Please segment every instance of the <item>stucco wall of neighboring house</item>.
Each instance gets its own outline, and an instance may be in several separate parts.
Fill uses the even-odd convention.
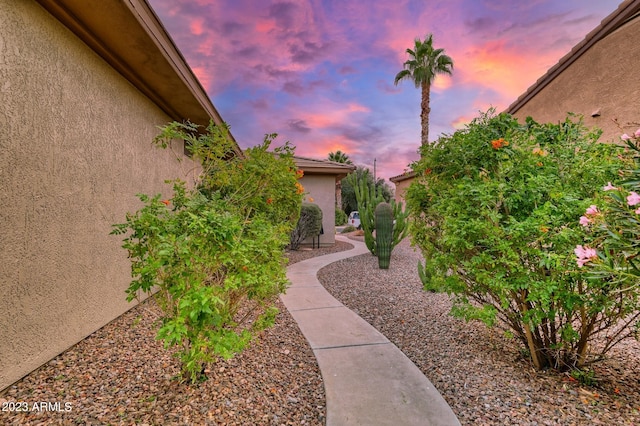
[[[308,202],[310,199],[321,208],[323,215],[323,229],[324,233],[320,236],[320,246],[329,246],[335,244],[335,175],[309,174],[305,174],[299,181],[303,185],[306,194],[305,198]],[[307,238],[301,245],[310,247],[313,242],[311,238]]]
[[[404,208],[406,206],[405,196],[409,187],[414,180],[414,178],[409,178],[404,180],[395,182],[395,199],[396,203],[402,202]]]
[[[640,18],[637,17],[598,42],[588,50],[514,114],[520,121],[530,115],[538,122],[558,122],[566,117],[567,111],[583,115],[585,124],[589,127],[596,126],[603,129],[602,141],[618,140],[622,132],[612,120],[617,119],[626,131],[635,131],[640,125],[640,111],[636,100],[640,97],[640,86],[638,77],[637,60],[640,55]],[[600,116],[592,117],[592,113],[599,111]]]
[[[0,0],[0,198],[2,202],[0,209],[0,389],[4,388],[132,307],[125,299],[125,291],[130,281],[130,262],[121,246],[121,237],[109,235],[112,224],[124,221],[126,213],[141,207],[135,193],[171,193],[163,180],[178,176],[188,180],[189,161],[178,164],[174,153],[157,149],[150,143],[159,126],[169,121],[168,117],[55,19],[33,1]]]

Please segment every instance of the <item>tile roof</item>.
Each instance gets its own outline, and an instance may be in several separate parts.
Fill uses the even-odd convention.
[[[337,175],[340,177],[344,177],[356,169],[356,165],[341,163],[325,160],[320,160],[306,157],[294,156],[294,160],[297,166],[305,172],[305,174],[328,174]]]
[[[405,172],[402,174],[395,176],[391,177],[389,180],[394,183],[396,184],[405,180],[411,179],[415,177],[416,176],[416,172],[412,170],[408,170],[410,171]]]
[[[507,113],[514,114],[532,98],[595,44],[631,20],[636,18],[640,13],[640,0],[624,0],[615,11],[603,19],[600,24],[594,29],[579,43],[568,53],[563,57],[530,87],[514,102],[506,109]]]

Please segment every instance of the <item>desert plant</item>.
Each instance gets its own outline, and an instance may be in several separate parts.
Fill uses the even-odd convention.
[[[126,215],[126,222],[114,225],[113,234],[125,235],[123,246],[129,255],[133,280],[127,290],[127,300],[139,299],[140,293],[154,293],[163,312],[157,338],[163,340],[165,347],[177,347],[176,355],[182,362],[182,378],[194,383],[204,378],[205,365],[219,357],[228,358],[242,350],[257,333],[274,322],[276,312],[275,299],[287,286],[284,251],[290,232],[297,220],[302,196],[297,179],[297,172],[293,159],[293,148],[287,144],[269,151],[274,135],[267,135],[263,143],[240,154],[230,139],[225,126],[209,125],[205,133],[193,124],[175,122],[163,127],[155,142],[159,147],[170,147],[173,140],[184,140],[195,161],[199,162],[202,172],[195,189],[187,189],[185,183],[178,180],[173,180],[173,196],[169,199],[141,194],[137,197],[145,204],[139,211]]]
[[[407,206],[410,211],[412,241],[422,249],[425,261],[419,270],[426,289],[452,294],[454,304],[451,312],[468,320],[481,320],[489,325],[502,325],[528,349],[535,368],[551,367],[560,369],[580,367],[599,358],[602,353],[594,353],[589,346],[594,336],[620,324],[619,310],[624,306],[619,288],[612,282],[586,279],[584,268],[576,268],[572,250],[586,238],[585,229],[577,223],[588,205],[598,204],[603,195],[596,189],[604,182],[614,179],[621,166],[618,146],[596,142],[600,132],[590,132],[573,116],[558,124],[539,124],[529,118],[523,125],[511,116],[491,111],[475,119],[465,128],[421,148],[422,159],[413,165],[417,178],[407,193]]]
[[[301,208],[300,217],[295,228],[291,232],[289,249],[293,250],[297,250],[302,242],[309,237],[314,237],[320,235],[322,227],[322,212],[320,208],[317,204],[307,202],[303,202]]]
[[[358,211],[358,204],[355,191],[359,181],[364,180],[370,185],[375,185],[376,191],[378,194],[382,195],[383,200],[388,202],[392,199],[393,191],[391,187],[384,179],[378,178],[374,180],[374,176],[368,168],[362,166],[358,166],[355,171],[351,173],[345,178],[341,180],[341,206],[344,212],[348,215],[353,211]]]
[[[377,187],[371,184],[367,178],[357,179],[354,186],[357,198],[362,230],[364,231],[364,235],[365,243],[372,255],[377,255],[376,242],[376,238],[373,233],[375,226],[375,210],[378,204],[385,202],[383,195],[376,189]],[[390,205],[395,223],[392,236],[391,250],[408,234],[407,220],[409,212],[403,210],[402,203],[396,203],[394,199],[390,199]]]
[[[408,232],[408,221],[409,211],[404,209],[403,208],[403,202],[397,202],[393,199],[391,199],[390,204],[392,209],[394,222],[392,239],[392,243],[391,250],[403,239],[407,236]]]
[[[376,247],[379,267],[381,269],[387,269],[389,268],[393,239],[393,210],[390,204],[382,202],[378,204],[375,210]]]
[[[356,185],[354,185],[358,207],[358,211],[360,216],[361,226],[364,232],[365,243],[371,254],[376,255],[376,247],[373,232],[375,228],[375,209],[378,204],[384,201],[383,197],[377,190],[375,185],[369,184],[368,179],[365,178],[356,180]]]
[[[354,226],[348,225],[340,232],[343,233],[348,233],[353,232],[357,230]]]

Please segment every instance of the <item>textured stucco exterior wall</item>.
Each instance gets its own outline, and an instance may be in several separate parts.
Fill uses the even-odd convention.
[[[323,214],[323,233],[320,238],[320,246],[327,246],[335,244],[335,175],[311,175],[306,174],[299,180],[305,190],[306,195],[305,199],[308,201],[312,198],[314,203],[318,205],[321,209]],[[312,238],[308,238],[303,241],[303,245],[312,245]]]
[[[409,187],[414,180],[414,178],[409,178],[395,183],[395,202],[403,202],[403,208],[406,208],[406,204],[405,197],[407,191]]]
[[[112,224],[124,221],[126,211],[136,211],[140,206],[135,193],[171,193],[163,180],[175,177],[191,180],[185,173],[193,167],[189,162],[177,163],[174,153],[152,147],[151,141],[158,127],[170,119],[70,32],[32,0],[0,0],[0,200],[0,390],[93,332],[131,307],[125,300],[125,290],[130,280],[130,266],[119,237],[109,235]],[[175,153],[182,153],[182,147],[176,146]]]
[[[640,18],[636,18],[594,45],[519,110],[514,115],[523,121],[529,115],[539,122],[558,122],[566,117],[567,111],[583,115],[585,124],[589,127],[596,126],[603,129],[602,141],[618,140],[622,132],[612,120],[616,119],[624,127],[624,131],[635,131],[640,125],[640,111],[637,100],[640,96],[640,80],[638,76],[637,61],[640,56]],[[601,111],[599,117],[590,116],[597,110]]]

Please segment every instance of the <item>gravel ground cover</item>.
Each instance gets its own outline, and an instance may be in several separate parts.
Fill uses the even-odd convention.
[[[304,337],[284,306],[278,301],[280,311],[275,326],[265,331],[245,352],[228,361],[219,361],[211,366],[208,380],[195,387],[180,383],[175,378],[179,371],[179,363],[155,338],[158,309],[154,301],[149,300],[132,309],[29,375],[0,393],[0,407],[28,407],[28,412],[0,411],[0,425],[46,425],[50,424],[115,425],[145,424],[152,425],[322,425],[326,415],[323,381],[315,358]],[[335,247],[288,253],[290,264],[311,257],[352,248],[348,243],[338,243]],[[48,403],[40,411],[40,402]]]
[[[0,424],[14,425],[83,424],[111,424],[322,425],[326,416],[323,382],[313,354],[292,318],[281,304],[276,325],[262,334],[248,350],[228,361],[220,361],[210,367],[209,380],[197,386],[187,386],[174,380],[180,365],[155,339],[157,308],[153,301],[147,301],[126,313],[1,393],[0,403],[27,402],[31,412],[0,412]],[[586,386],[562,374],[535,371],[529,362],[521,357],[516,343],[493,335],[480,324],[466,324],[449,316],[450,303],[447,297],[423,291],[416,272],[416,263],[421,257],[405,240],[394,250],[390,270],[379,271],[376,259],[368,254],[340,261],[321,269],[319,279],[332,294],[381,331],[418,365],[450,404],[463,425],[477,424],[488,425],[640,425],[640,343],[632,341],[617,349],[610,360],[595,366],[596,385]],[[350,248],[349,244],[338,242],[335,247],[287,253],[291,263]],[[59,402],[61,411],[32,411],[35,402]],[[69,403],[71,410],[64,413],[65,403]]]
[[[610,359],[594,365],[596,383],[590,387],[576,381],[566,374],[534,370],[530,362],[522,357],[517,342],[501,337],[499,332],[491,333],[483,324],[469,323],[453,318],[448,314],[451,304],[447,296],[423,291],[417,273],[416,265],[421,255],[411,247],[407,239],[393,250],[390,270],[379,270],[376,258],[368,254],[346,259],[327,266],[320,270],[319,279],[332,295],[369,322],[400,348],[425,374],[448,402],[463,425],[640,425],[640,342],[628,341],[610,354]]]

